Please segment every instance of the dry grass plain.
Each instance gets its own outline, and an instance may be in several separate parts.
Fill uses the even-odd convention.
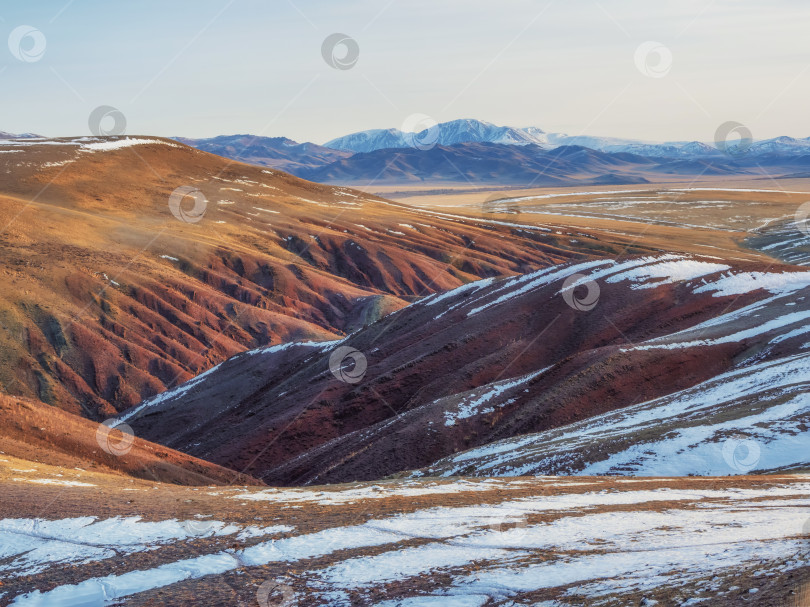
[[[799,208],[810,200],[810,179],[739,178],[683,179],[652,184],[619,186],[591,186],[580,188],[499,189],[460,184],[452,187],[436,186],[372,187],[368,190],[420,209],[485,218],[516,224],[549,226],[564,232],[578,229],[606,242],[642,245],[659,250],[719,256],[730,260],[772,259],[771,255],[751,246],[749,240],[780,227],[790,226]]]

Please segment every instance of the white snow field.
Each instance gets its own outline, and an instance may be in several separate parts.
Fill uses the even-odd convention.
[[[243,549],[210,546],[207,553],[187,558],[165,559],[153,568],[128,570],[13,596],[12,606],[103,607],[154,589],[169,589],[176,584],[274,564],[303,564],[287,580],[301,605],[484,605],[513,605],[512,600],[528,593],[553,592],[554,605],[580,604],[584,596],[594,605],[625,605],[631,596],[655,596],[665,588],[687,588],[691,600],[715,598],[740,591],[757,592],[753,581],[808,564],[805,522],[810,512],[810,483],[795,477],[776,477],[757,486],[696,487],[686,488],[618,486],[597,480],[585,483],[546,479],[532,481],[539,494],[477,503],[474,498],[510,483],[525,491],[525,481],[467,481],[446,486],[474,500],[466,505],[424,507],[306,533],[285,526],[252,530],[254,536],[283,533],[283,537],[261,541]],[[152,523],[129,520],[68,519],[52,521],[2,520],[3,556],[18,555],[14,571],[35,573],[58,562],[119,561],[135,551],[155,550],[190,539],[184,524],[174,520]],[[295,492],[314,494],[287,506],[300,508],[302,502],[340,507],[361,497],[357,488],[339,487],[329,491],[299,489]],[[407,496],[420,483],[406,481],[368,489],[387,498]],[[240,531],[240,525],[214,523],[207,537],[222,536]],[[222,491],[243,497],[251,490],[227,489]],[[582,484],[595,486],[584,493],[569,492]]]

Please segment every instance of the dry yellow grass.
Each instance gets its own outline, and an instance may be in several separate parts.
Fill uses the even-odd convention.
[[[732,260],[772,260],[769,255],[746,247],[745,240],[766,227],[792,221],[799,207],[810,200],[810,179],[778,180],[741,178],[737,180],[719,180],[670,182],[648,185],[608,186],[590,186],[582,188],[543,188],[524,190],[459,187],[438,191],[416,188],[384,189],[379,192],[397,196],[398,201],[429,211],[458,214],[519,224],[548,226],[563,231],[582,230],[604,242],[616,244],[640,244],[659,250],[717,256]]]

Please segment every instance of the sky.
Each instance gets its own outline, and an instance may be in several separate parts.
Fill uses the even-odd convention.
[[[624,137],[654,141],[681,140],[711,141],[718,127],[729,120],[743,123],[757,140],[782,135],[810,137],[807,101],[810,97],[810,3],[800,0],[345,0],[189,0],[118,2],[95,0],[47,0],[0,3],[0,31],[10,44],[0,47],[1,130],[57,136],[89,135],[88,117],[97,106],[110,105],[126,116],[127,134],[197,137],[246,133],[322,143],[347,133],[374,128],[400,128],[416,113],[441,121],[472,117],[507,126],[534,126],[550,132]],[[340,33],[356,42],[356,63],[343,44],[325,57],[349,62],[342,70],[329,65],[322,52],[325,39]]]

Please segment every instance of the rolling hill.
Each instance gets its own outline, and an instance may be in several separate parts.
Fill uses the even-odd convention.
[[[54,407],[36,401],[0,395],[0,460],[7,464],[17,483],[60,487],[83,486],[83,473],[111,475],[111,480],[125,486],[134,479],[178,485],[260,485],[259,481],[250,477],[147,441],[131,435],[125,426],[103,426]],[[29,475],[41,470],[49,473]]]
[[[457,217],[426,214],[356,191],[313,184],[273,170],[234,162],[165,139],[112,137],[5,141],[0,148],[0,267],[7,287],[0,296],[0,385],[7,394],[33,398],[94,419],[104,419],[185,380],[246,349],[301,339],[335,340],[423,296],[482,278],[517,274],[571,259],[623,250],[628,245],[619,241],[597,244],[589,251],[577,251],[565,232],[517,229],[504,222],[463,220]],[[202,194],[203,212],[195,215],[191,196],[177,205],[176,191]]]
[[[410,148],[402,149],[386,149],[357,154],[322,167],[301,172],[305,178],[318,182],[355,184],[366,183],[373,180],[375,184],[408,183],[460,183],[475,185],[488,184],[554,186],[576,184],[647,183],[645,172],[651,172],[656,163],[642,157],[608,154],[581,147],[568,147],[550,152],[537,145],[518,146],[490,143],[461,143],[450,146],[436,146],[426,150]]]
[[[655,450],[684,452],[674,465],[680,475],[736,473],[719,453],[725,439],[744,432],[775,453],[750,470],[784,470],[810,465],[806,451],[788,447],[808,440],[808,428],[801,423],[810,402],[804,397],[808,309],[810,272],[750,263],[727,264],[715,259],[667,255],[613,260],[601,259],[555,267],[507,279],[479,281],[420,301],[338,342],[286,344],[239,355],[191,382],[152,399],[122,416],[142,437],[257,477],[271,484],[290,485],[377,479],[424,465],[476,446],[484,456],[502,440],[544,430],[537,440],[572,438],[538,449],[533,438],[510,441],[550,459],[547,468],[524,468],[530,472],[570,474],[589,471],[675,474],[655,466]],[[334,357],[347,358],[349,352],[360,352],[366,364],[360,381],[347,380],[335,368]],[[470,466],[438,464],[430,473],[472,474],[480,469],[494,475],[508,469],[479,463],[472,451]],[[650,466],[636,462],[637,450],[650,450]],[[767,417],[769,431],[756,428]],[[693,406],[694,394],[705,403]]]

